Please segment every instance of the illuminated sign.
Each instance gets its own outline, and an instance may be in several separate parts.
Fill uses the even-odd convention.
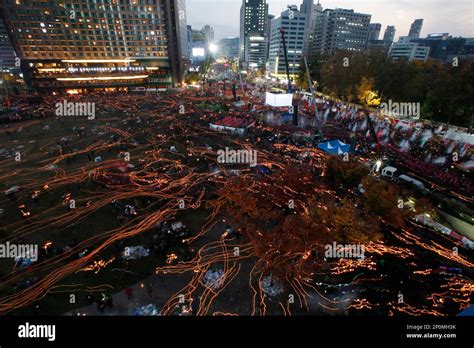
[[[192,52],[193,57],[204,57],[205,55],[205,49],[203,48],[194,48],[193,47]]]

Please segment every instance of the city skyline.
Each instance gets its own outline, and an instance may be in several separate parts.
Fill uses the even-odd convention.
[[[428,33],[448,32],[454,37],[474,37],[474,3],[467,0],[456,1],[447,6],[445,1],[420,1],[416,3],[404,0],[391,1],[387,0],[364,0],[356,3],[348,0],[325,0],[320,2],[323,8],[343,8],[352,9],[356,12],[364,13],[372,15],[371,23],[382,23],[382,33],[388,25],[394,25],[397,29],[395,41],[401,36],[407,36],[412,22],[418,18],[423,18],[424,22],[420,37],[426,37]],[[223,0],[186,0],[188,24],[200,28],[207,24],[214,28],[216,41],[226,37],[239,37],[239,19],[241,0],[225,0],[226,15],[222,16],[222,10]],[[300,5],[303,1],[279,0],[267,0],[269,7],[269,14],[278,15],[289,5]]]

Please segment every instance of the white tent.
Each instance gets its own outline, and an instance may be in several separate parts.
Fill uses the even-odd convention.
[[[266,98],[265,103],[268,105],[275,107],[283,107],[288,106],[286,107],[292,106],[293,94],[277,94],[266,92]]]

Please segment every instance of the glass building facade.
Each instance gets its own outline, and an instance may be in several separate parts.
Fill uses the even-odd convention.
[[[36,88],[78,88],[127,87],[141,85],[147,85],[167,87],[182,82],[180,35],[180,15],[177,0],[68,0],[48,1],[0,0],[0,9],[16,52],[21,60],[21,66],[28,84]]]

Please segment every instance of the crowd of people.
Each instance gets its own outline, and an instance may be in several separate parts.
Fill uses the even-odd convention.
[[[459,187],[468,192],[472,190],[472,180],[468,172],[474,168],[474,136],[465,133],[458,139],[448,136],[452,132],[450,127],[443,125],[436,126],[426,122],[407,122],[388,117],[324,97],[317,98],[315,103],[307,94],[297,93],[298,128],[306,128],[321,129],[325,138],[338,138],[352,144],[351,151],[355,154],[369,154],[375,151],[382,151],[389,155],[402,165],[424,176],[432,177],[441,184]],[[235,78],[221,81],[209,81],[198,93],[213,94],[219,102],[214,105],[224,105],[224,108],[216,108],[209,116],[210,120],[214,119],[217,123],[232,118],[246,124],[244,128],[254,120],[259,124],[272,122],[279,127],[291,124],[291,118],[283,120],[288,114],[288,109],[271,107],[264,104],[265,94],[276,85],[263,82],[246,81]],[[11,109],[0,117],[0,122],[27,120],[54,115],[54,104],[66,97],[58,95],[50,95],[35,99],[31,96],[16,97],[11,103]],[[114,111],[123,107],[129,111],[135,96],[124,92],[107,93],[107,98],[113,100],[115,107],[111,108],[110,103],[104,103],[100,101],[104,96],[101,92],[87,94],[87,99],[95,101],[100,109]],[[68,101],[81,100],[81,96],[67,95]],[[315,117],[315,104],[318,110],[319,117]],[[140,102],[140,111],[147,106]],[[283,122],[275,122],[274,118],[281,118]],[[195,109],[199,109],[198,102]]]
[[[454,127],[446,125],[435,125],[427,121],[410,122],[382,115],[380,113],[367,110],[355,105],[350,105],[327,97],[319,96],[315,101],[305,93],[295,93],[293,111],[297,105],[297,126],[289,115],[289,108],[275,108],[265,104],[265,93],[280,85],[273,83],[245,81],[237,85],[237,81],[220,82],[221,87],[230,84],[240,86],[241,93],[245,98],[245,103],[239,104],[240,110],[231,109],[225,112],[228,117],[238,112],[241,116],[244,110],[248,117],[256,118],[257,124],[264,124],[295,131],[294,126],[307,130],[311,129],[317,133],[320,128],[325,138],[338,138],[351,144],[351,153],[358,155],[367,155],[379,152],[390,157],[396,163],[444,186],[448,186],[467,193],[472,193],[473,189],[471,172],[474,167],[474,136],[465,131],[459,131]],[[216,83],[207,87],[208,93],[218,90]],[[234,101],[241,102],[236,97],[233,91]],[[317,117],[315,117],[315,105],[317,109]],[[227,94],[230,98],[230,89]]]
[[[472,181],[467,172],[474,167],[474,137],[466,134],[461,134],[463,140],[454,140],[449,138],[449,128],[443,125],[437,126],[422,122],[406,122],[391,118],[384,118],[372,113],[354,107],[328,101],[322,101],[320,108],[322,121],[328,128],[328,135],[337,136],[349,142],[357,144],[354,150],[360,153],[369,153],[375,150],[379,150],[386,153],[397,162],[414,171],[426,177],[432,178],[445,185],[454,186],[468,192],[472,191]]]

